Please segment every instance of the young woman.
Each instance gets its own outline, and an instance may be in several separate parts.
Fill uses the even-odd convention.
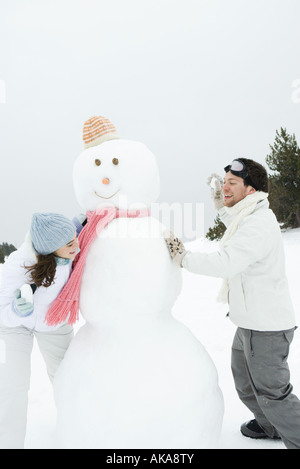
[[[73,336],[73,328],[66,323],[55,327],[48,327],[44,321],[46,314],[51,304],[57,297],[69,278],[78,246],[76,229],[72,222],[60,214],[46,213],[33,215],[31,228],[23,245],[16,251],[11,254],[3,266],[0,290],[0,449],[20,449],[24,447],[27,417],[28,393],[30,382],[30,363],[34,337],[36,337],[39,347],[45,361],[49,377],[52,382],[56,371],[61,362]],[[22,297],[22,288],[25,284],[30,285],[34,293],[31,299]]]

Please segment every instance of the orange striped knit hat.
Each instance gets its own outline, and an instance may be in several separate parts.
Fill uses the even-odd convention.
[[[87,148],[98,145],[106,141],[114,139],[119,139],[115,126],[107,118],[100,116],[93,116],[84,123],[83,130],[83,135],[84,147]]]

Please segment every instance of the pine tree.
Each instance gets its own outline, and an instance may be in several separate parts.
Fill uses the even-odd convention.
[[[5,259],[5,257],[2,249],[1,248],[0,246],[0,264],[3,264]]]
[[[9,256],[12,252],[16,251],[16,247],[13,245],[5,242],[1,244],[0,243],[0,248],[5,256]]]
[[[266,162],[273,173],[269,177],[269,196],[270,206],[274,212],[278,220],[284,228],[290,227],[293,228],[300,227],[300,151],[294,134],[290,136],[285,129],[281,127],[280,132],[276,130],[276,135],[274,144],[270,145],[271,153],[266,158]]]
[[[213,228],[209,228],[209,229],[206,235],[206,238],[210,240],[220,240],[223,236],[224,233],[226,229],[226,227],[222,222],[219,216],[219,215],[215,218],[214,222],[215,224]]]

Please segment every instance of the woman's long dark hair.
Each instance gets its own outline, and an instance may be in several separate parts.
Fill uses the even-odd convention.
[[[43,286],[47,288],[51,286],[54,282],[54,279],[56,271],[56,266],[57,266],[55,257],[56,256],[52,253],[48,255],[44,255],[38,254],[37,257],[37,261],[34,265],[30,266],[25,266],[26,271],[31,274],[31,281],[38,287]]]

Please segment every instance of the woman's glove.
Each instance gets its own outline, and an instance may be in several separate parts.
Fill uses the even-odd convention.
[[[17,289],[14,293],[15,298],[14,299],[12,303],[12,307],[14,312],[20,317],[26,317],[32,314],[34,309],[34,307],[33,303],[25,301],[27,300],[21,296],[21,290]]]
[[[77,235],[78,237],[83,228],[86,223],[87,218],[86,214],[83,214],[81,213],[77,215],[72,219],[73,224],[75,225]]]
[[[182,261],[187,252],[182,242],[179,238],[175,238],[173,233],[169,231],[164,232],[164,237],[171,257],[174,262],[181,267],[182,267]]]
[[[207,183],[211,188],[211,196],[214,202],[215,207],[218,211],[219,210],[224,206],[223,201],[223,196],[222,191],[223,181],[221,177],[215,173],[212,173],[210,177],[208,177],[207,182]]]

